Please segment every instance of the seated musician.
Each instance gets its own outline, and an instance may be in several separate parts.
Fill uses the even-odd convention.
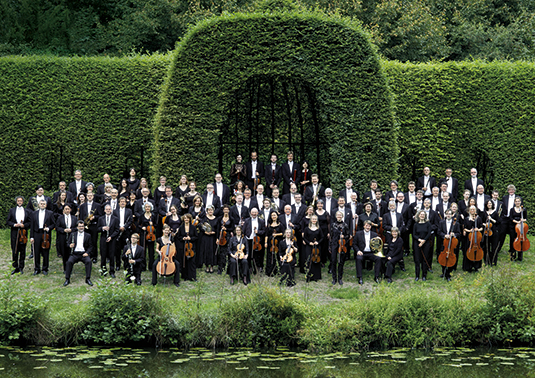
[[[356,252],[356,262],[357,276],[359,284],[363,285],[362,270],[363,261],[370,260],[375,263],[375,280],[378,284],[381,274],[382,262],[380,257],[375,255],[372,250],[370,244],[370,240],[378,236],[376,232],[371,231],[372,223],[371,221],[364,221],[364,230],[357,232],[353,240],[353,248]]]
[[[171,235],[171,228],[168,224],[164,224],[162,230],[163,234],[162,237],[156,240],[157,246],[158,256],[157,260],[153,263],[152,268],[152,284],[153,286],[157,284],[157,280],[158,272],[157,270],[158,264],[162,259],[162,253],[166,255],[168,246],[174,245],[174,241]],[[176,287],[179,287],[180,283],[180,264],[176,252],[172,260],[175,266],[174,277],[173,282]]]
[[[387,265],[385,276],[388,283],[392,283],[392,276],[394,269],[395,265],[400,262],[403,258],[403,241],[399,235],[400,233],[398,227],[392,227],[391,231],[391,238],[387,248],[387,253],[386,257]]]
[[[79,220],[77,223],[77,232],[73,232],[70,234],[68,244],[72,251],[70,256],[66,263],[65,277],[66,279],[63,285],[64,286],[70,285],[70,279],[74,263],[81,261],[85,264],[86,277],[85,281],[89,286],[93,286],[93,285],[90,279],[92,266],[91,253],[92,250],[91,237],[89,233],[84,232],[85,225],[83,221]]]

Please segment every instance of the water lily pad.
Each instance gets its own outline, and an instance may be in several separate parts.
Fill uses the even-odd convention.
[[[239,370],[247,370],[250,368],[248,367],[237,367],[234,369]]]
[[[99,369],[104,368],[104,366],[98,365],[94,365],[92,366],[87,367],[90,369]]]
[[[45,366],[37,366],[39,367],[34,367],[35,370],[47,369],[47,367]]]

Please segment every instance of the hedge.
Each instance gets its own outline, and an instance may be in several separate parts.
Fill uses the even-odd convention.
[[[103,173],[108,172],[117,183],[127,171],[127,166],[134,166],[147,175],[150,162],[150,149],[152,138],[152,122],[158,102],[158,93],[162,85],[169,62],[169,56],[155,55],[124,58],[60,58],[45,56],[0,58],[0,118],[2,162],[0,166],[0,215],[5,218],[8,208],[14,206],[15,195],[33,196],[36,184],[42,184],[47,189],[55,189],[61,179],[72,181],[74,169],[82,168],[84,179],[99,185],[102,181]]]
[[[327,140],[330,147],[327,162],[331,185],[335,188],[342,187],[346,177],[352,177],[359,187],[373,177],[385,184],[396,175],[398,153],[390,93],[376,53],[370,43],[368,35],[350,21],[308,12],[283,11],[279,13],[258,13],[225,15],[200,22],[182,39],[174,55],[155,123],[155,153],[153,157],[153,183],[162,173],[176,183],[181,174],[186,173],[202,185],[213,179],[218,163],[217,145],[234,95],[248,79],[262,76],[274,77],[278,80],[298,79],[310,84],[315,91],[320,110],[322,140]]]

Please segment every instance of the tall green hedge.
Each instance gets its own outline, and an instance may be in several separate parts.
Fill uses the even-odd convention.
[[[153,182],[162,173],[176,181],[180,175],[186,173],[203,184],[212,179],[218,164],[217,147],[222,125],[226,122],[227,110],[237,92],[248,79],[260,76],[270,76],[278,79],[297,78],[310,84],[315,91],[320,110],[321,138],[329,142],[329,158],[325,163],[331,173],[330,182],[335,188],[341,187],[348,176],[361,185],[373,177],[384,183],[396,176],[398,153],[390,93],[377,55],[364,32],[349,21],[313,13],[288,11],[279,13],[258,13],[226,15],[201,22],[191,29],[180,43],[174,56],[155,124],[155,153],[153,157]]]
[[[464,187],[464,182],[470,175],[470,169],[476,166],[488,192],[496,188],[504,196],[508,183],[517,186],[517,193],[524,197],[530,216],[535,216],[535,194],[533,187],[535,174],[535,64],[520,62],[496,62],[490,63],[476,62],[424,64],[420,65],[383,62],[390,84],[395,96],[396,113],[400,128],[398,137],[401,153],[399,172],[403,183],[420,175],[424,166],[429,166],[435,176],[443,176],[445,168],[450,167],[454,170],[454,175],[460,179],[460,189]]]
[[[147,174],[150,163],[150,147],[153,139],[152,122],[158,102],[158,96],[169,62],[169,56],[155,55],[124,58],[58,58],[45,56],[0,58],[0,148],[2,162],[0,166],[0,214],[4,219],[8,208],[14,205],[13,198],[17,195],[33,195],[36,184],[43,184],[46,189],[55,189],[59,180],[73,181],[73,169],[83,169],[84,179],[99,185],[102,181],[102,173],[109,172],[115,182],[121,179],[130,164]]]

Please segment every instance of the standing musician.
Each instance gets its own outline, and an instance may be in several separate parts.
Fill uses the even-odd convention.
[[[442,191],[444,192],[441,192],[442,197],[440,202],[436,209],[436,211],[438,215],[441,220],[445,219],[445,211],[450,208],[452,203],[450,200],[450,193],[446,191]]]
[[[209,205],[206,210],[206,215],[203,221],[203,225],[201,227],[200,242],[199,242],[203,257],[203,262],[206,268],[206,273],[213,273],[213,266],[218,265],[216,253],[217,244],[216,244],[219,233],[220,222],[218,217],[215,216],[215,210],[213,205]],[[209,228],[205,227],[209,225]]]
[[[292,210],[292,214],[296,215],[294,226],[295,224],[295,233],[296,239],[295,248],[298,252],[299,258],[298,262],[300,270],[300,273],[305,273],[304,267],[305,265],[305,257],[304,252],[302,249],[303,242],[302,235],[302,221],[306,214],[307,209],[305,205],[301,201],[302,197],[300,193],[296,193],[294,197],[296,202],[291,206]]]
[[[493,190],[491,198],[494,204],[494,208],[496,209],[497,215],[497,222],[494,226],[495,240],[496,257],[500,249],[500,244],[502,228],[502,219],[503,207],[503,203],[500,199],[498,190]]]
[[[312,173],[309,168],[309,164],[307,160],[303,160],[301,163],[302,170],[301,173],[301,180],[299,184],[300,188],[300,192],[304,195],[306,188],[310,185],[311,181],[311,177]]]
[[[119,221],[116,216],[113,215],[111,205],[107,204],[104,208],[104,214],[99,219],[97,225],[97,230],[101,233],[100,240],[101,262],[101,269],[103,275],[106,271],[106,263],[109,258],[110,266],[110,277],[115,279],[115,254],[117,237],[119,234]]]
[[[166,197],[166,184],[167,180],[165,176],[160,176],[159,180],[160,186],[156,187],[153,194],[153,199],[156,211],[158,211],[158,206],[161,200],[165,197]]]
[[[183,208],[180,203],[178,199],[173,197],[173,192],[171,186],[166,186],[165,190],[165,194],[164,198],[162,198],[158,204],[158,211],[161,220],[163,224],[163,218],[171,216],[171,207],[174,206],[178,209],[179,208]],[[188,209],[183,209],[186,211]]]
[[[416,185],[414,181],[410,181],[408,184],[408,190],[404,195],[405,200],[406,204],[410,206],[412,203],[416,202],[417,198],[416,197]]]
[[[222,208],[223,215],[218,219],[220,225],[218,239],[216,243],[218,244],[217,256],[218,260],[218,274],[221,275],[223,271],[225,271],[226,264],[227,264],[229,240],[231,236],[231,232],[234,228],[232,220],[230,216],[230,208],[228,204],[224,204]]]
[[[187,177],[188,176],[184,174],[182,175],[181,175],[178,187],[176,188],[175,197],[181,201],[182,202],[183,202],[190,191],[190,186]]]
[[[387,264],[386,269],[385,277],[388,283],[392,283],[392,276],[396,263],[397,263],[403,260],[403,247],[404,243],[400,236],[399,230],[396,226],[391,229],[391,238],[387,248],[386,263]]]
[[[243,204],[245,206],[249,209],[251,209],[255,207],[258,208],[259,206],[254,197],[252,197],[252,191],[249,189],[245,189],[243,195],[244,195]]]
[[[390,188],[391,190],[386,192],[385,199],[386,202],[390,201],[390,199],[396,200],[398,191],[399,184],[398,183],[396,180],[392,180],[390,183]]]
[[[193,201],[193,205],[189,209],[189,213],[193,217],[192,225],[196,227],[198,236],[201,237],[200,232],[201,228],[201,224],[204,223],[206,216],[206,212],[203,206],[201,195],[197,195]],[[200,239],[199,242],[195,244],[195,264],[197,268],[202,268],[204,261],[204,251],[201,247]]]
[[[422,190],[424,193],[424,198],[428,198],[431,197],[432,193],[432,188],[436,187],[437,185],[436,180],[434,177],[430,176],[430,168],[428,167],[424,167],[423,172],[424,175],[418,178],[416,185],[416,189],[418,190]]]
[[[303,237],[303,241],[305,245],[305,259],[307,274],[307,281],[316,281],[321,280],[321,244],[325,236],[323,233],[319,225],[318,216],[314,214],[310,219],[310,223],[304,228]]]
[[[359,200],[358,196],[358,192],[352,189],[353,183],[351,179],[347,179],[345,183],[345,188],[340,191],[339,193],[339,197],[344,197],[346,203],[348,203],[348,204],[352,202],[352,193],[356,193],[357,195],[357,201]]]
[[[42,185],[38,185],[36,188],[36,196],[30,197],[30,200],[28,201],[27,208],[31,211],[35,211],[40,209],[39,202],[44,199],[46,206],[44,207],[48,210],[52,211],[53,209],[53,205],[52,201],[49,196],[44,196],[44,189]]]
[[[426,281],[427,277],[427,273],[431,266],[429,261],[432,261],[432,253],[431,248],[435,238],[431,238],[433,231],[432,225],[428,218],[425,210],[420,210],[416,215],[416,220],[413,229],[413,245],[415,269],[415,281],[418,281],[420,277],[420,271],[422,271],[422,281]]]
[[[136,178],[136,172],[135,168],[131,167],[129,171],[129,176],[130,176],[127,180],[128,187],[133,191],[136,192],[139,187],[140,183],[140,180]]]
[[[470,191],[470,196],[474,196],[476,194],[478,185],[484,185],[484,181],[478,178],[477,177],[477,173],[478,173],[476,168],[472,168],[470,172],[471,176],[471,178],[465,181],[464,189],[465,187],[465,189]]]
[[[152,284],[154,287],[157,283],[158,272],[157,271],[157,266],[161,259],[160,251],[166,252],[166,248],[174,243],[173,237],[171,235],[171,229],[169,225],[165,224],[162,228],[162,237],[158,238],[156,242],[158,250],[159,251],[157,260],[152,264]],[[180,262],[178,258],[177,254],[175,254],[172,260],[175,266],[175,270],[174,275],[173,282],[176,287],[179,287],[180,283]]]
[[[437,208],[441,202],[440,191],[438,187],[433,187],[432,190],[432,194],[431,196],[426,198],[424,194],[424,198],[426,199],[430,199],[431,203],[431,208],[433,211],[437,211]]]
[[[232,164],[230,172],[230,179],[231,187],[233,187],[236,182],[241,181],[247,180],[247,169],[245,165],[242,161],[243,159],[242,157],[239,153],[236,157],[236,163]]]
[[[498,251],[500,251],[505,241],[505,236],[511,234],[510,230],[516,225],[512,224],[510,216],[511,210],[515,205],[516,194],[516,187],[511,184],[507,186],[507,192],[509,193],[502,198],[503,208],[501,212],[501,226],[499,242]],[[510,237],[509,243],[509,247],[508,251],[511,256],[514,252],[513,242],[514,244],[514,238]]]
[[[140,184],[138,188],[135,192],[136,196],[136,199],[138,199],[142,198],[143,195],[142,194],[143,189],[147,189],[149,190],[148,195],[148,197],[152,199],[152,195],[148,186],[148,182],[146,178],[142,177],[140,180]]]
[[[349,242],[349,238],[350,234],[348,225],[344,220],[344,216],[342,212],[338,211],[335,214],[336,219],[331,225],[330,260],[331,258],[332,285],[338,284],[343,285],[343,270],[345,261],[349,258],[350,249]],[[341,249],[341,243],[345,243],[346,250],[344,253]]]
[[[49,265],[49,254],[51,242],[51,232],[55,227],[53,212],[46,209],[48,203],[42,198],[39,203],[39,210],[34,211],[31,217],[31,237],[30,241],[34,248],[34,271],[33,275],[38,275],[41,271],[40,263],[41,261],[41,255],[43,258],[42,271],[44,275],[48,275]],[[48,236],[48,240],[50,241],[48,248],[45,248],[44,243],[45,235]]]
[[[222,182],[222,177],[221,173],[217,173],[215,176],[215,181],[213,184],[214,189],[215,193],[220,200],[220,207],[221,207],[226,204],[230,204],[230,189],[227,185]]]
[[[236,204],[230,208],[230,216],[232,220],[232,221],[235,226],[242,225],[244,220],[249,217],[249,209],[245,206],[243,204],[243,195],[241,194],[237,194],[236,197]]]
[[[375,194],[378,187],[378,183],[377,180],[371,180],[370,183],[370,190],[364,193],[363,200],[364,203],[369,202],[370,202],[376,199]]]
[[[527,209],[524,207],[522,207],[522,197],[517,196],[514,202],[514,206],[511,210],[509,215],[511,227],[509,231],[510,233],[510,238],[514,241],[517,237],[516,229],[516,225],[520,224],[522,221],[526,221],[527,217]],[[518,251],[513,247],[513,252],[511,255],[511,261],[523,261],[523,251]]]
[[[286,285],[289,287],[295,286],[295,254],[297,251],[295,244],[292,238],[292,229],[285,229],[284,233],[284,237],[279,244],[279,248],[278,257],[280,261],[280,269],[281,275],[280,284],[282,285],[286,279]]]
[[[429,247],[429,252],[432,257],[433,254],[435,243],[436,230],[438,229],[438,225],[440,220],[437,212],[431,209],[431,199],[428,198],[424,200],[424,207],[423,209],[426,213],[426,217],[430,224],[431,225],[432,233],[428,240],[430,244]],[[430,271],[432,267],[432,259],[430,259],[426,265]],[[418,218],[415,218],[415,222],[418,222]]]
[[[251,282],[249,269],[248,258],[249,251],[247,243],[243,234],[241,225],[235,228],[235,236],[232,236],[228,242],[230,284],[233,285],[236,279],[242,278],[244,285],[247,285]]]
[[[292,151],[289,151],[287,154],[288,161],[282,164],[281,171],[282,176],[283,180],[283,194],[286,194],[290,192],[290,187],[292,183],[298,184],[301,180],[301,168],[299,164],[294,161],[294,156]]]
[[[186,202],[188,208],[192,206],[194,201],[197,196],[201,197],[200,193],[196,191],[196,182],[192,180],[189,183],[189,190],[184,196],[184,198]]]
[[[123,250],[122,256],[124,263],[129,273],[127,274],[126,281],[128,283],[130,283],[133,277],[137,286],[141,285],[141,272],[144,265],[145,267],[145,252],[143,247],[138,244],[140,238],[139,234],[135,233],[131,235],[130,242],[126,244]]]
[[[352,216],[350,207],[346,204],[345,197],[341,196],[338,199],[338,206],[333,209],[334,212],[338,211],[342,213],[344,222],[346,223],[350,232],[351,235],[352,233],[351,229],[352,221]]]
[[[371,231],[372,224],[369,220],[364,223],[364,230],[357,232],[353,240],[353,248],[356,254],[356,265],[357,277],[359,284],[363,285],[362,272],[363,261],[368,260],[374,261],[375,269],[375,282],[379,283],[380,277],[381,277],[382,263],[381,257],[375,255],[372,250],[370,244],[371,239],[378,237],[377,233]]]
[[[119,206],[114,212],[114,214],[119,221],[119,233],[117,237],[117,243],[115,255],[116,265],[116,270],[120,270],[121,259],[121,255],[125,245],[126,245],[131,233],[131,227],[133,220],[132,215],[132,211],[126,208],[126,198],[122,197],[119,200]]]
[[[378,216],[380,221],[381,221],[383,216],[387,211],[388,213],[388,203],[384,200],[383,199],[382,194],[382,190],[380,189],[376,189],[375,192],[376,199],[371,201],[373,209],[373,210]]]
[[[317,174],[311,174],[311,180],[312,184],[306,187],[304,194],[305,203],[308,205],[316,205],[318,199],[325,197],[325,188],[319,183],[319,179]]]
[[[101,204],[105,202],[105,199],[104,199],[106,191],[105,189],[107,184],[111,185],[113,189],[117,187],[111,183],[111,179],[108,174],[104,174],[103,177],[103,184],[101,184],[97,187],[97,191],[95,199],[97,202]]]
[[[58,217],[56,221],[56,248],[58,253],[61,257],[63,262],[63,270],[66,271],[66,265],[70,255],[70,250],[68,246],[68,240],[71,232],[76,231],[78,219],[73,215],[71,215],[71,206],[68,204],[66,204],[63,209],[63,215]]]
[[[486,265],[497,265],[497,257],[496,249],[498,213],[497,209],[494,206],[494,202],[489,199],[485,205],[485,211],[481,213],[483,222],[484,231],[482,245],[483,245],[484,257],[483,259]],[[493,235],[487,235],[491,233]]]
[[[73,197],[73,198],[77,198],[78,194],[84,190],[86,188],[87,182],[82,180],[82,174],[81,170],[75,170],[74,175],[75,181],[71,182],[69,185],[68,189],[71,193]]]
[[[263,161],[256,160],[258,156],[256,150],[251,153],[251,160],[245,164],[246,168],[247,175],[246,180],[246,184],[253,193],[256,189],[256,186],[259,184],[261,179],[265,174]],[[255,178],[257,181],[255,186]]]
[[[416,219],[416,213],[424,208],[423,193],[424,192],[421,190],[416,191],[416,192],[416,201],[410,204],[408,212],[409,217],[408,218],[408,222],[406,225],[406,230],[408,233],[408,235],[412,235],[414,223]],[[410,252],[405,249],[404,256],[409,256]],[[404,239],[405,245],[407,243]],[[409,247],[410,249],[410,244]]]
[[[94,193],[87,193],[87,199],[84,203],[80,205],[79,214],[79,220],[83,220],[86,226],[86,232],[90,233],[92,245],[91,254],[93,264],[97,262],[98,252],[97,244],[98,236],[98,226],[97,226],[99,217],[102,215],[103,211],[100,204],[94,201]]]
[[[255,206],[250,212],[250,217],[246,219],[243,225],[243,233],[247,240],[249,255],[249,264],[252,270],[253,274],[257,274],[257,269],[261,272],[263,271],[264,263],[264,243],[263,243],[265,235],[265,222],[258,217],[258,210]],[[259,237],[260,239],[258,251],[254,249],[254,237]]]
[[[458,218],[454,220],[453,218],[453,213],[451,209],[447,209],[445,213],[445,219],[441,220],[439,224],[438,230],[438,234],[439,240],[438,248],[442,252],[444,249],[444,240],[449,240],[454,238],[459,239],[461,234],[460,219]],[[451,279],[451,273],[454,269],[455,266],[449,267],[443,265],[442,270],[443,277],[449,282]],[[455,257],[458,261],[459,253],[459,246],[457,246],[454,251]]]
[[[290,193],[285,194],[282,196],[282,200],[287,204],[294,205],[295,203],[295,195],[298,194],[297,186],[295,183],[291,183],[293,184],[290,184]]]
[[[463,262],[462,266],[464,271],[469,271],[467,272],[476,271],[476,273],[481,266],[481,261],[472,261],[467,258],[467,253],[471,243],[470,240],[470,232],[473,231],[479,232],[483,232],[483,222],[481,218],[478,214],[478,211],[475,205],[471,205],[468,210],[468,216],[465,217],[464,222],[464,227],[463,234],[465,237],[465,241],[463,244],[464,253],[463,258]],[[481,244],[481,239],[478,239],[476,243]]]
[[[205,192],[202,196],[202,202],[204,206],[205,212],[210,205],[214,208],[214,214],[219,217],[221,210],[220,211],[221,205],[221,200],[217,195],[214,190],[214,184],[209,183],[207,186],[207,188]]]
[[[478,185],[477,189],[477,193],[474,197],[476,200],[476,205],[478,209],[481,213],[485,211],[485,205],[487,201],[491,199],[491,197],[485,194],[484,193],[484,186],[482,185]]]
[[[271,218],[271,213],[276,213],[276,214],[278,218],[278,213],[272,208],[272,204],[270,199],[269,198],[265,198],[262,204],[263,204],[262,208],[259,211],[259,218],[264,221],[264,224],[267,229],[267,227]]]
[[[447,190],[450,194],[451,200],[454,202],[456,202],[458,198],[459,188],[458,183],[458,179],[452,177],[452,169],[450,168],[446,168],[445,173],[445,177],[441,178],[439,181],[439,186],[441,186],[445,182],[447,186]]]
[[[85,281],[87,285],[92,286],[93,285],[90,279],[92,266],[91,255],[91,250],[92,246],[91,241],[91,236],[87,233],[84,232],[85,225],[83,221],[79,220],[77,224],[77,232],[72,232],[69,236],[68,243],[72,252],[66,263],[65,274],[65,281],[63,285],[64,286],[70,285],[70,279],[74,263],[81,261],[84,263],[85,267],[86,277]]]
[[[138,221],[138,226],[141,231],[140,233],[141,241],[140,243],[144,250],[145,254],[148,254],[148,264],[146,260],[146,255],[144,256],[142,270],[147,270],[147,267],[152,268],[155,258],[155,240],[151,240],[156,238],[156,216],[153,210],[154,210],[153,203],[147,201],[144,206],[144,213],[139,216]]]
[[[268,199],[267,198],[264,194],[264,186],[261,184],[260,183],[257,187],[257,194],[253,196],[253,199],[259,207],[261,207],[264,201],[264,199]]]
[[[349,202],[349,206],[351,217],[351,230],[352,236],[356,231],[359,219],[359,215],[363,212],[363,207],[361,203],[357,201],[357,194],[356,192],[352,192],[351,197],[351,202]]]
[[[316,204],[317,206],[315,213],[318,217],[319,226],[322,230],[324,237],[320,245],[322,254],[321,258],[322,268],[327,261],[329,257],[329,250],[330,234],[331,218],[328,212],[324,208],[324,203],[322,199],[319,199]]]
[[[136,200],[133,211],[135,218],[139,220],[144,213],[145,211],[145,206],[147,203],[151,203],[152,207],[152,211],[154,214],[156,205],[155,201],[149,198],[150,192],[148,188],[142,188],[141,191],[141,195],[142,197]],[[157,222],[155,221],[155,226]]]
[[[409,236],[407,228],[407,223],[408,225],[410,215],[409,210],[409,205],[405,201],[405,196],[403,192],[398,192],[396,199],[396,212],[402,215],[403,221],[404,226],[400,230],[400,235],[404,242],[404,250],[406,254],[410,253],[410,248],[408,240]],[[404,267],[404,262],[400,262],[400,266]]]
[[[277,272],[277,266],[279,245],[283,235],[284,228],[278,218],[278,214],[273,211],[268,215],[266,230],[265,235],[265,243],[264,247],[267,252],[265,275],[269,276],[274,276]]]
[[[379,226],[379,217],[376,213],[372,211],[373,207],[371,203],[369,202],[368,202],[364,204],[364,213],[360,214],[358,219],[357,230],[363,230],[364,228],[364,222],[368,220],[372,222],[372,226],[371,230],[376,233]]]
[[[278,188],[282,177],[281,174],[281,167],[277,163],[277,155],[272,153],[270,160],[270,164],[265,167],[265,171],[266,189],[266,194],[268,197],[272,197],[272,193],[273,189]]]
[[[7,218],[7,226],[11,228],[11,232],[10,237],[12,253],[12,265],[14,269],[10,274],[20,273],[22,274],[25,266],[27,235],[28,230],[31,224],[31,211],[23,207],[24,199],[22,196],[17,196],[15,200],[17,206],[9,210]]]
[[[175,238],[178,245],[178,251],[179,259],[182,258],[182,265],[184,268],[184,279],[196,282],[196,270],[195,245],[198,237],[196,227],[192,225],[193,219],[191,214],[188,213],[182,216],[182,223],[178,230]],[[186,248],[189,243],[193,244],[192,245],[191,251],[193,251],[193,256],[187,256],[188,252]]]
[[[58,191],[54,192],[52,199],[53,204],[57,202],[59,197],[59,194],[64,191],[67,193],[67,200],[66,202],[70,203],[74,203],[76,198],[71,192],[66,189],[67,188],[66,183],[65,181],[60,181],[58,187]]]
[[[334,214],[333,210],[337,207],[337,203],[333,198],[332,196],[333,192],[331,188],[326,188],[325,191],[325,197],[321,199],[324,203],[324,208],[330,216],[334,218]]]

